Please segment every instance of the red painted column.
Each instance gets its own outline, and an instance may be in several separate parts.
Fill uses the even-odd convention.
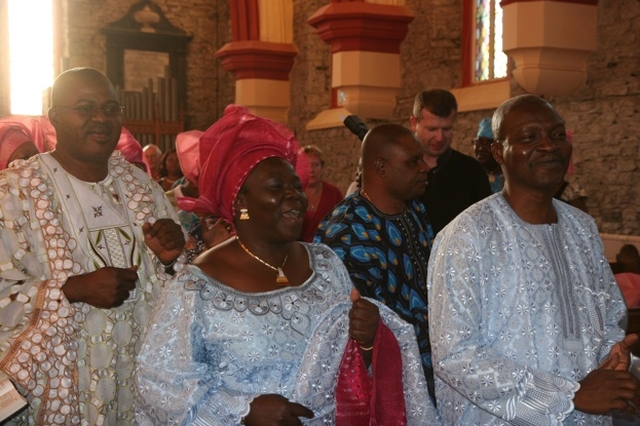
[[[351,1],[335,0],[314,13],[307,22],[316,29],[319,36],[330,45],[332,56],[332,89],[335,93],[333,108],[343,108],[349,112],[363,117],[385,119],[391,117],[395,108],[397,90],[400,85],[400,67],[399,58],[400,46],[408,31],[408,25],[413,19],[413,12],[405,6],[399,6],[369,3],[361,0]],[[324,124],[311,122],[311,126]]]
[[[231,0],[232,40],[216,52],[216,57],[221,60],[221,64],[226,71],[233,73],[236,81],[236,102],[246,106],[254,113],[282,122],[286,122],[286,114],[289,103],[289,74],[292,68],[297,53],[292,43],[276,43],[259,40],[260,34],[259,22],[260,14],[257,0]]]

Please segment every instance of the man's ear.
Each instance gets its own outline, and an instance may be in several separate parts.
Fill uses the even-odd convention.
[[[504,146],[503,148],[503,142],[501,142],[495,141],[491,146],[491,152],[494,159],[498,164],[504,164],[503,155]]]
[[[415,116],[411,116],[410,119],[410,123],[412,132],[415,134],[416,132],[416,128],[418,124],[418,120]]]
[[[382,158],[377,158],[373,163],[375,169],[378,175],[382,178],[386,177],[386,173],[385,162]]]
[[[55,108],[51,107],[52,108],[49,108],[47,113],[49,120],[55,128],[57,126],[58,122],[58,114]]]

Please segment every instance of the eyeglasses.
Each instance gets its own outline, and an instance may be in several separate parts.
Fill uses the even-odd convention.
[[[86,117],[94,117],[98,111],[102,112],[104,116],[112,118],[121,116],[124,111],[124,106],[122,106],[116,102],[111,102],[113,103],[108,103],[101,106],[98,106],[94,104],[83,104],[75,106],[71,106],[59,105],[54,107],[59,108],[65,108],[70,109],[75,111],[79,114]]]

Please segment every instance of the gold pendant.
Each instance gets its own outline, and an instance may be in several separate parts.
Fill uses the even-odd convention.
[[[287,278],[282,269],[283,268],[277,268],[277,273],[276,282],[279,284],[288,284],[289,282],[288,278]]]

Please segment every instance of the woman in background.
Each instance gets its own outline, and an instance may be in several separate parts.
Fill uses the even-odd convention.
[[[0,127],[0,169],[6,169],[13,160],[20,159],[26,160],[39,153],[38,149],[34,143],[31,133],[24,125],[17,123],[3,123]]]
[[[308,201],[307,213],[305,213],[301,235],[301,240],[307,242],[311,242],[316,232],[318,226],[326,214],[332,210],[335,205],[342,201],[343,195],[339,188],[323,180],[325,161],[324,163],[323,154],[319,147],[312,145],[307,145],[301,148],[301,153],[304,154],[310,167],[309,179],[305,191]]]
[[[161,159],[159,172],[160,178],[158,182],[164,190],[166,192],[173,188],[177,181],[183,177],[183,174],[180,165],[176,149],[172,149],[164,153]]]

